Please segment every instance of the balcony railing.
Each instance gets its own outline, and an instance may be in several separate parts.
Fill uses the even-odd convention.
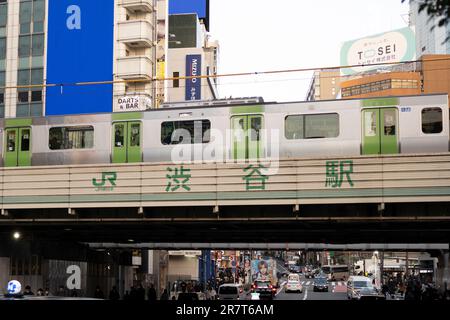
[[[154,9],[152,0],[122,0],[122,6],[130,11],[135,12],[152,12]]]
[[[153,27],[150,22],[143,20],[133,20],[129,21],[121,22],[118,25],[118,41],[120,41],[127,44],[128,46],[138,48],[147,47],[151,47],[153,42]]]
[[[127,57],[118,58],[118,68],[116,76],[123,79],[145,79],[149,80],[152,79],[152,62],[150,58],[145,56],[129,56]]]

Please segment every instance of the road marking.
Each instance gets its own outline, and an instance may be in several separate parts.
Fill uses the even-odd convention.
[[[310,283],[310,282],[309,280],[306,284],[307,287]]]
[[[306,288],[305,293],[305,295],[303,299],[304,300],[308,299],[307,298],[308,291]]]
[[[332,282],[332,286],[335,286],[336,283],[334,282]]]
[[[280,287],[276,294],[274,295],[276,296],[282,291],[283,287],[286,283],[286,281],[284,281],[280,286]]]

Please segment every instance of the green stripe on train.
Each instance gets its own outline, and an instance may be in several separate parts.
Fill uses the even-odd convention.
[[[399,98],[377,98],[373,99],[361,100],[361,106],[364,107],[368,107],[387,106],[394,106],[399,105]]]
[[[142,113],[140,112],[126,112],[122,113],[113,113],[112,115],[112,119],[113,121],[128,120],[133,120],[142,119]]]
[[[14,119],[5,119],[5,127],[27,127],[32,125],[32,119],[30,118],[16,118]]]
[[[231,110],[231,114],[246,114],[263,113],[265,110],[264,106],[256,105],[249,105],[251,106],[246,106],[232,107]]]

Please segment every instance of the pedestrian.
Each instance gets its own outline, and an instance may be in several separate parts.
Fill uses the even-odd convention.
[[[168,289],[164,289],[162,294],[160,298],[160,300],[169,300],[169,296],[167,290]],[[150,299],[150,294],[149,296],[149,301]]]
[[[120,295],[118,291],[116,286],[113,286],[109,294],[109,300],[113,300],[114,301],[120,300]]]
[[[30,286],[28,284],[25,288],[25,290],[23,294],[24,295],[34,295],[34,293],[32,291]]]
[[[137,292],[137,290],[133,285],[130,289],[130,300],[136,301],[139,300]]]
[[[128,290],[126,290],[124,296],[124,300],[131,300],[130,294]]]
[[[71,293],[71,297],[77,297],[78,295],[77,291],[74,287],[74,289],[72,289]]]
[[[137,300],[144,301],[145,299],[145,290],[142,285],[143,284],[140,284],[138,289],[137,290]]]
[[[185,302],[193,302],[192,296],[187,292],[186,293],[187,289],[186,286],[182,286],[181,291],[182,289],[182,292],[178,294],[178,301]]]
[[[157,296],[156,291],[153,284],[150,284],[150,288],[148,290],[148,300],[151,301],[155,301],[157,300]]]
[[[104,294],[102,290],[101,290],[99,285],[97,285],[95,290],[94,297],[94,298],[99,299],[104,299]]]
[[[65,293],[65,289],[63,285],[60,285],[58,289],[57,295],[60,296],[66,296]]]

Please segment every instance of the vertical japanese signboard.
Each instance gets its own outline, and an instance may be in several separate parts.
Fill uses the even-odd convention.
[[[192,100],[201,100],[201,78],[187,78],[186,83],[185,100],[189,101]],[[201,55],[186,55],[186,77],[197,76],[201,76]]]

